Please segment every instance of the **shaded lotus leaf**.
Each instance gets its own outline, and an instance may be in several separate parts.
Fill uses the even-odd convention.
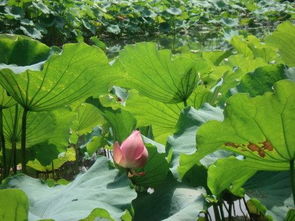
[[[76,159],[76,153],[74,148],[69,148],[64,152],[59,153],[57,157],[52,160],[49,164],[43,163],[47,165],[42,165],[38,159],[33,159],[35,160],[28,161],[27,166],[28,166],[38,171],[44,172],[55,170],[60,168],[64,163],[77,160]],[[42,158],[45,158],[46,162],[48,159],[41,155]],[[46,152],[48,152],[47,150]],[[55,154],[54,156],[56,156]],[[54,155],[54,152],[53,153]]]
[[[290,178],[288,171],[279,171],[274,172],[268,171],[260,171],[255,174],[244,186],[247,195],[260,201],[267,209],[266,214],[272,217],[274,221],[278,221],[283,220],[287,215],[288,211],[294,207],[293,199],[292,195]]]
[[[157,148],[152,145],[148,144],[145,144],[149,153],[147,162],[143,168],[136,171],[139,173],[143,173],[143,175],[133,177],[132,180],[136,185],[148,188],[149,187],[156,188],[166,180],[167,174],[169,170],[169,166],[167,160],[165,159],[166,155],[165,153],[158,153]]]
[[[239,92],[247,92],[252,96],[261,95],[268,91],[272,91],[273,84],[278,81],[286,78],[286,77],[284,73],[284,66],[282,65],[267,65],[269,66],[265,66],[257,68],[254,72],[251,72],[247,74],[242,78],[240,83],[237,87],[237,88]]]
[[[195,221],[198,217],[200,213],[204,208],[205,199],[203,195],[207,192],[202,188],[195,188],[184,185],[176,182],[170,173],[165,182],[152,193],[145,192],[139,193],[137,198],[132,202],[135,214],[133,220],[136,221],[147,221],[151,220],[158,221],[163,220],[176,221],[180,220]]]
[[[50,49],[49,47],[42,43],[25,36],[16,35],[12,35],[0,34],[0,64],[3,63],[8,65],[13,64],[20,66],[26,66],[41,62],[47,59],[49,55]]]

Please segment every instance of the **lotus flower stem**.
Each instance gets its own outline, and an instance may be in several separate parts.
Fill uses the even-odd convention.
[[[27,118],[28,110],[25,108],[24,107],[22,118],[22,122],[21,129],[22,127],[21,136],[21,146],[22,162],[22,172],[25,173],[26,173],[26,132],[27,122]]]
[[[187,104],[187,100],[185,100],[187,99],[183,100],[184,107],[185,107],[189,106]]]
[[[7,175],[7,160],[6,153],[5,140],[3,126],[3,110],[4,109],[0,108],[0,144],[1,144],[0,146],[2,151],[3,161],[3,166],[2,175],[4,179]]]
[[[295,204],[295,183],[294,168],[294,160],[293,158],[290,162],[290,174],[291,186],[292,190],[293,200],[294,206]]]

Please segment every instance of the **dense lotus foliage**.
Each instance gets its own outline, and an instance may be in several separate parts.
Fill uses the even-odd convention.
[[[49,46],[56,45],[60,46],[68,42],[78,42],[85,41],[107,49],[109,53],[117,53],[124,44],[150,40],[157,41],[161,46],[175,49],[180,51],[190,49],[197,50],[204,47],[208,48],[225,48],[227,44],[224,38],[230,39],[232,35],[241,34],[253,34],[262,36],[271,31],[283,21],[295,18],[294,4],[293,0],[247,0],[243,1],[237,0],[140,0],[97,0],[93,1],[63,0],[52,1],[48,0],[1,0],[0,5],[0,33],[22,34],[41,41]]]
[[[17,1],[7,1],[0,2],[0,16],[8,16],[9,21],[4,28],[12,28],[16,34],[0,34],[0,45],[0,220],[34,221],[41,220],[72,221],[78,220],[87,221],[101,220],[144,221],[203,221],[240,220],[295,221],[295,211],[295,55],[295,25],[289,21],[279,24],[274,31],[262,37],[235,34],[229,37],[227,50],[188,50],[163,49],[163,45],[148,41],[127,45],[114,57],[109,55],[100,44],[93,45],[82,42],[62,44],[73,36],[66,36],[60,47],[45,45],[47,33],[39,26],[40,30],[29,29],[31,22],[41,24],[44,18],[57,19],[58,13],[53,14],[51,10],[63,1],[23,1],[23,6]],[[203,5],[198,5],[198,1],[180,1],[173,6],[165,1],[148,1],[146,5],[141,1],[109,1],[96,1],[80,4],[72,0],[64,7],[65,11],[81,6],[76,22],[81,22],[90,33],[93,23],[87,23],[85,19],[97,12],[102,20],[102,33],[108,32],[119,36],[130,31],[130,27],[121,23],[116,26],[105,21],[113,21],[110,16],[118,17],[122,12],[130,13],[123,18],[131,22],[135,15],[130,12],[130,8],[146,13],[145,20],[162,24],[166,22],[175,21],[175,31],[180,29],[179,21],[192,21],[181,17],[202,11],[199,21],[203,21],[212,5],[223,14],[231,10],[242,11],[245,6],[252,18],[280,20],[275,16],[293,16],[288,1],[271,5],[285,10],[274,9],[278,14],[269,13],[257,15],[263,8],[272,7],[266,1],[241,3],[237,1],[210,1]],[[244,16],[230,18],[220,17],[226,24],[234,22],[246,22]],[[13,28],[15,20],[22,23],[18,31]],[[20,8],[29,7],[30,13],[23,14]],[[74,33],[81,37],[83,31],[77,28]],[[21,29],[28,36],[17,35]],[[27,34],[31,30],[40,37]],[[216,26],[221,20],[214,20]]]

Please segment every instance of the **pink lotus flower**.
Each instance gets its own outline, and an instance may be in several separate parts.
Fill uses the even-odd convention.
[[[125,140],[122,142],[121,147],[118,142],[114,142],[113,153],[113,157],[115,162],[119,165],[125,168],[130,168],[132,169],[139,168],[143,167],[146,163],[148,158],[148,152],[144,144],[141,136],[140,131],[133,131],[131,135]]]

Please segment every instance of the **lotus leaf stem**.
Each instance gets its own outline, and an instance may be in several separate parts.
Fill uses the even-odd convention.
[[[27,118],[28,110],[25,108],[24,107],[22,118],[22,122],[21,129],[22,127],[21,136],[21,146],[22,162],[22,172],[25,173],[26,173],[26,132],[27,122]]]

